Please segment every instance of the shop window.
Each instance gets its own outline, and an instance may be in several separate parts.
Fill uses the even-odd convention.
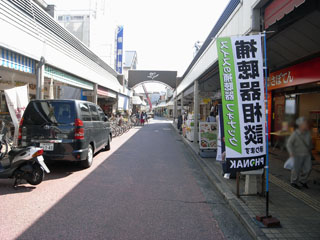
[[[296,114],[296,99],[294,98],[288,98],[287,100],[286,98],[285,105],[285,113],[289,115],[293,115]]]

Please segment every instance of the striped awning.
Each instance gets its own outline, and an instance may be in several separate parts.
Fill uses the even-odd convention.
[[[32,59],[15,52],[12,51],[8,49],[0,47],[0,66],[1,66],[5,67],[24,72],[32,74],[35,74],[35,60]]]
[[[55,80],[83,89],[89,90],[93,90],[93,83],[86,81],[68,73],[67,73],[55,68],[48,65],[45,65],[45,77],[54,79]]]
[[[287,1],[281,0],[275,0],[269,4],[265,10],[265,14],[264,18],[265,28],[266,29],[277,21],[281,20],[283,17],[291,12],[296,8],[305,2],[305,0],[285,0]]]

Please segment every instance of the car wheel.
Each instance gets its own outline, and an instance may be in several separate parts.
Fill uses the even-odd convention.
[[[93,149],[91,144],[89,144],[88,149],[87,157],[86,160],[82,161],[81,164],[83,168],[87,168],[91,167],[93,160]]]
[[[109,134],[108,143],[105,147],[104,149],[105,151],[109,151],[111,148],[111,139]]]

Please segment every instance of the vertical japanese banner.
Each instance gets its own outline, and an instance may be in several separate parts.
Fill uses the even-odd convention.
[[[116,66],[116,71],[121,74],[122,73],[123,57],[123,26],[119,26],[117,27],[116,36]]]
[[[264,87],[263,62],[261,44],[261,35],[252,35],[250,36],[227,37],[217,39],[217,44],[222,98],[223,108],[224,130],[227,166],[230,172],[245,171],[259,169],[264,167],[266,158],[265,120]]]
[[[27,85],[23,86],[22,86],[4,90],[5,95],[8,108],[13,124],[15,128],[14,137],[14,142],[16,146],[17,142],[19,125],[19,124],[26,108],[29,102],[28,87]]]

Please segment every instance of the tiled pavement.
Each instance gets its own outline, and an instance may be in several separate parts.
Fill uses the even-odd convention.
[[[290,186],[289,182],[290,176],[290,172],[282,168],[286,157],[285,153],[275,151],[270,156],[270,189],[269,193],[270,199],[270,214],[279,219],[281,223],[281,228],[267,228],[255,220],[255,215],[265,215],[265,198],[258,196],[241,196],[240,199],[237,199],[242,208],[250,218],[251,222],[249,224],[258,226],[256,229],[261,229],[265,236],[259,234],[255,235],[257,239],[265,239],[266,237],[270,239],[320,239],[320,175],[319,171],[314,170],[310,178],[309,189],[298,190]],[[236,181],[233,179],[225,179],[222,177],[221,164],[214,159],[206,158],[200,158],[198,155],[197,160],[207,166],[212,175],[212,182],[220,184],[220,181],[231,190],[235,196],[236,190]],[[198,151],[198,145],[190,142],[184,139],[184,141],[196,154]],[[241,179],[241,189],[244,189],[244,179]],[[206,175],[210,178],[210,173]],[[224,197],[231,198],[229,195]],[[317,169],[317,165],[313,168]]]

